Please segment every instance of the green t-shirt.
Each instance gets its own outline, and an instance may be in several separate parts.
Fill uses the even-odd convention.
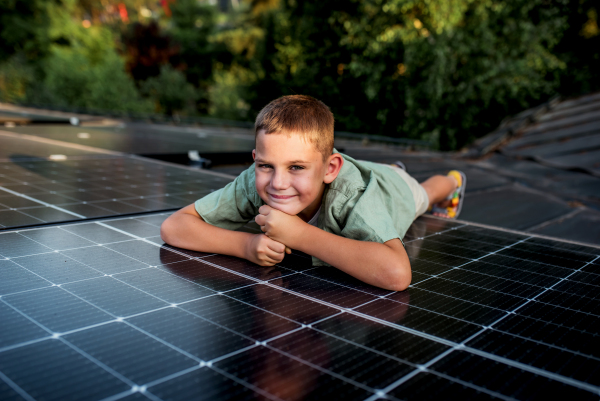
[[[346,155],[341,154],[345,162],[337,178],[325,187],[317,227],[334,234],[357,240],[383,243],[396,238],[402,239],[413,220],[416,212],[414,200],[410,189],[401,177],[389,166],[365,161],[358,161]],[[255,169],[253,164],[233,181],[222,188],[196,201],[195,208],[204,221],[212,225],[232,230],[238,229],[258,215],[258,209],[266,203],[258,195],[255,184]],[[313,257],[313,265],[328,266],[328,264]]]

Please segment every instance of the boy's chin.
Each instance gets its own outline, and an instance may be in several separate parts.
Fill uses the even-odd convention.
[[[269,206],[280,211],[290,215],[297,215],[302,210],[297,210],[298,208],[292,205],[283,205],[279,204],[267,203]]]

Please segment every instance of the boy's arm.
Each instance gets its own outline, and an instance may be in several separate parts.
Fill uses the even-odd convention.
[[[411,282],[411,271],[410,262],[400,239],[393,239],[384,243],[354,240],[333,234],[307,224],[305,234],[299,238],[297,247],[288,243],[291,248],[300,250],[318,258],[366,283],[382,288],[395,291],[405,290]]]
[[[253,234],[229,230],[214,226],[205,222],[196,210],[193,203],[169,216],[161,225],[161,237],[166,243],[177,247],[196,251],[229,255],[246,259],[263,266],[271,266],[282,261],[285,254],[285,246],[271,239],[263,234]]]
[[[267,236],[290,247],[312,255],[360,280],[378,287],[396,291],[401,291],[407,288],[411,280],[411,273],[410,262],[400,239],[395,239],[382,243],[355,240],[329,233],[306,223],[296,216],[291,216],[268,206],[262,206],[256,220]]]

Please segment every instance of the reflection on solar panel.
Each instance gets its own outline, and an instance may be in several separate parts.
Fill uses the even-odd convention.
[[[600,392],[600,353],[597,346],[599,318],[600,250],[426,217],[415,221],[405,240],[414,271],[412,287],[401,293],[372,288],[332,268],[313,268],[305,255],[288,255],[279,267],[264,269],[235,258],[187,251],[163,245],[157,234],[165,213],[143,216],[0,233],[0,322],[0,399],[19,399],[256,399],[538,399],[567,394],[573,399],[597,399]]]

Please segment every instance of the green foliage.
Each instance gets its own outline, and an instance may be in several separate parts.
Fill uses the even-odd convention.
[[[543,0],[501,2],[489,0],[455,0],[444,2],[421,0],[367,0],[315,2],[288,1],[281,2],[278,9],[265,15],[259,23],[265,30],[265,59],[261,60],[267,78],[256,83],[255,90],[267,96],[257,96],[252,103],[254,113],[270,99],[289,93],[305,93],[321,99],[334,110],[338,129],[414,138],[439,138],[439,146],[444,149],[457,148],[495,128],[502,118],[544,100],[556,90],[559,82],[547,78],[565,69],[565,63],[551,53],[560,38],[566,22],[558,7],[548,7]]]
[[[259,79],[249,70],[238,65],[234,65],[227,69],[217,66],[214,76],[214,82],[209,89],[209,99],[210,103],[209,113],[213,116],[219,118],[237,120],[246,120],[253,117],[249,115],[250,106],[245,100],[248,96],[248,88]]]
[[[265,104],[282,95],[298,93],[311,95],[324,101],[336,115],[336,129],[434,141],[442,149],[456,149],[495,129],[502,118],[543,102],[557,93],[567,96],[600,90],[600,36],[597,0],[444,0],[330,0],[317,2],[292,0],[247,0],[225,13],[203,0],[181,0],[163,3],[147,0],[107,0],[100,3],[87,0],[0,0],[0,61],[0,97],[8,101],[41,101],[70,106],[129,111],[156,111],[168,114],[205,114],[228,119],[252,119]],[[123,22],[115,6],[122,3],[128,8],[130,25]]]
[[[555,78],[560,81],[559,93],[570,94],[580,94],[600,90],[600,35],[599,22],[600,6],[596,0],[580,0],[578,1],[570,1],[562,5],[560,12],[567,20],[567,28],[564,32],[562,39],[555,49],[555,54],[566,63],[566,72]]]
[[[194,105],[197,95],[195,88],[187,82],[185,75],[181,72],[167,65],[161,68],[159,76],[148,79],[141,84],[141,91],[151,99],[152,99],[155,105],[155,111],[172,116],[178,112],[183,112],[184,115],[194,111]]]
[[[404,88],[397,101],[396,110],[403,110],[401,118],[396,114],[378,116],[379,123],[390,131],[408,137],[430,132],[438,132],[442,149],[454,149],[494,129],[502,118],[546,99],[554,93],[558,83],[547,79],[547,75],[565,68],[565,64],[551,54],[551,50],[561,37],[557,33],[565,22],[556,9],[546,9],[537,1],[502,3],[489,2],[471,3],[464,11],[463,17],[456,26],[446,24],[444,28],[428,18],[405,21],[406,30],[411,32],[401,32],[400,36],[409,37],[403,41],[404,49],[395,80],[394,73],[385,81],[368,78],[367,93],[386,93],[396,85]],[[351,69],[361,75],[365,70],[364,62],[383,61],[387,52],[370,49],[385,49],[389,42],[380,39],[380,43],[369,43],[369,58],[354,58]],[[381,38],[384,34],[375,36]]]
[[[149,103],[140,97],[134,84],[124,70],[124,61],[113,51],[108,51],[104,53],[101,59],[95,62],[89,59],[86,51],[80,51],[69,48],[55,48],[50,56],[45,62],[45,79],[36,88],[33,100],[37,102],[62,106],[74,107],[82,109],[133,112],[147,112],[152,110]]]
[[[47,54],[51,41],[47,33],[50,23],[50,19],[47,12],[47,6],[53,3],[53,0],[0,0],[0,60],[6,60],[11,56],[19,54],[28,60],[33,60],[41,58]]]
[[[116,51],[114,34],[107,27],[100,25],[94,25],[88,28],[83,27],[79,18],[73,18],[80,13],[77,0],[58,0],[47,5],[47,11],[50,21],[49,27],[47,33],[52,43],[50,48],[51,52],[55,53],[57,49],[71,49],[76,52],[80,53],[93,64],[101,62],[103,58]]]
[[[196,0],[178,0],[172,7],[172,27],[170,31],[171,36],[180,46],[179,57],[186,67],[185,72],[189,81],[195,85],[201,83],[206,84],[211,79],[214,56],[222,49],[218,49],[209,42],[209,38],[214,32],[216,28],[217,11],[215,7],[201,3]]]
[[[360,2],[334,1],[318,3],[297,3],[290,0],[287,4],[288,17],[284,19],[280,18],[273,19],[273,33],[280,38],[273,46],[279,53],[279,57],[273,57],[277,80],[284,85],[276,85],[287,89],[283,94],[305,93],[321,99],[330,106],[336,117],[337,130],[367,132],[377,134],[382,131],[373,123],[380,104],[372,101],[372,95],[366,90],[363,78],[349,70],[350,64],[354,55],[360,55],[365,49],[344,41],[349,38],[346,31],[347,24],[344,19],[350,16],[359,17],[362,11]],[[378,75],[385,65],[373,65],[372,76]],[[388,104],[383,109],[390,109]],[[290,68],[284,69],[287,64]]]
[[[213,81],[213,67],[219,58],[228,57],[224,47],[210,42],[210,37],[216,30],[218,12],[216,7],[193,0],[179,0],[171,6],[172,14],[170,34],[175,42],[179,44],[180,48],[178,59],[189,82],[197,88],[196,105],[197,112],[207,114],[209,106],[208,90]]]
[[[124,60],[117,52],[113,33],[106,27],[102,26],[83,27],[79,20],[74,18],[79,12],[78,2],[74,0],[57,0],[40,5],[34,2],[36,12],[43,8],[45,25],[38,27],[45,33],[37,35],[45,38],[47,45],[41,58],[26,62],[23,57],[9,61],[2,66],[0,75],[9,79],[0,79],[4,98],[17,102],[43,103],[85,109],[132,112],[146,112],[151,110],[151,104],[140,97],[134,83],[125,71]],[[25,49],[41,42],[30,34],[29,42],[23,44],[23,50],[20,54],[28,54]],[[29,23],[34,23],[42,17],[33,12],[20,14],[22,18],[29,17]],[[13,1],[17,14],[22,7],[18,1]]]
[[[261,84],[265,82],[265,59],[269,56],[264,50],[264,42],[267,38],[264,30],[259,24],[248,5],[244,5],[235,12],[230,13],[226,22],[221,24],[209,38],[209,42],[220,52],[214,63],[213,78],[209,90],[209,111],[213,116],[221,118],[253,120],[256,112],[256,107],[252,108],[251,103],[256,101],[257,97],[266,92]]]
[[[0,102],[18,103],[26,100],[28,88],[34,80],[33,70],[25,61],[23,56],[15,55],[4,63],[0,64]]]
[[[123,59],[117,54],[114,38],[110,30],[102,26],[93,26],[86,29],[72,17],[77,11],[77,2],[73,0],[63,0],[59,3],[49,4],[47,8],[51,23],[49,27],[48,34],[53,43],[50,48],[50,54],[42,61],[42,78],[30,93],[30,101],[87,109],[132,112],[142,112],[151,110],[150,104],[139,96],[134,83],[126,73]]]

